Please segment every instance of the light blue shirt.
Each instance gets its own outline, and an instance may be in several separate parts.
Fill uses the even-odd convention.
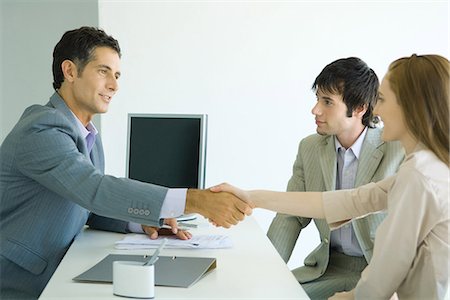
[[[179,216],[183,214],[185,209],[186,196],[187,190],[186,188],[177,188],[173,189],[169,189],[166,195],[162,206],[160,215],[160,219],[164,218],[174,218]],[[78,118],[74,115],[77,121],[77,125],[82,135],[85,138],[89,154],[95,142],[96,135],[98,134],[98,131],[93,123],[89,122],[87,126],[85,127]],[[143,233],[141,224],[139,224],[132,222],[128,222],[128,229],[132,232]]]
[[[359,161],[359,157],[364,139],[367,133],[367,126],[355,142],[350,148],[346,149],[342,146],[335,136],[335,143],[337,159],[336,189],[350,189],[354,188],[354,185],[358,168]],[[360,246],[351,223],[331,232],[331,248],[350,256],[363,256],[363,252]]]

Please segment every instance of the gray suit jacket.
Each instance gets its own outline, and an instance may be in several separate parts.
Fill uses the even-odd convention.
[[[55,270],[73,240],[86,223],[91,212],[107,217],[151,225],[158,225],[161,207],[167,191],[165,188],[128,179],[104,175],[104,159],[102,146],[99,135],[89,157],[85,141],[78,129],[75,117],[60,96],[55,92],[46,106],[34,105],[26,109],[19,121],[0,147],[0,230],[1,294],[14,295],[14,289],[19,289],[35,297],[39,295]],[[126,221],[107,222],[102,218],[96,223],[96,217],[91,215],[91,224],[109,224],[105,229],[125,231]]]
[[[333,136],[323,136],[315,134],[303,139],[300,143],[296,160],[293,169],[293,174],[288,184],[287,191],[328,191],[335,190],[336,180],[336,153]],[[375,182],[394,174],[404,158],[404,152],[399,142],[384,143],[381,139],[382,130],[369,128],[361,149],[355,187],[371,182]],[[282,214],[277,214],[268,230],[268,236],[284,260],[288,261],[292,253],[301,230],[309,224],[311,219]],[[307,256],[302,267],[292,270],[300,284],[319,278],[325,271],[329,261],[330,239],[330,228],[323,219],[313,219],[319,231],[321,242],[315,250]],[[376,228],[384,218],[385,213],[378,213],[356,220],[352,221],[356,236],[367,261],[371,259]]]

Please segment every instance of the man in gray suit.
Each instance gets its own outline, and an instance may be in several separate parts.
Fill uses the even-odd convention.
[[[89,27],[84,27],[65,33],[54,49],[53,71],[55,92],[45,106],[35,104],[27,109],[0,147],[0,299],[34,299],[38,297],[60,262],[73,240],[88,220],[94,227],[125,232],[129,221],[150,226],[159,227],[166,218],[173,218],[185,213],[199,213],[221,226],[228,227],[243,219],[245,214],[251,213],[249,206],[230,194],[212,195],[210,191],[190,189],[171,189],[123,178],[104,175],[104,158],[101,140],[91,120],[95,114],[106,112],[111,101],[118,88],[118,80],[120,76],[120,50],[118,42],[101,30]]]
[[[293,167],[293,173],[287,187],[287,191],[329,191],[337,189],[348,189],[369,183],[378,181],[395,173],[404,156],[401,146],[398,142],[385,143],[381,139],[381,128],[374,128],[372,111],[377,99],[379,83],[376,74],[360,59],[352,57],[335,61],[325,67],[315,80],[313,88],[316,92],[317,102],[312,110],[317,127],[317,134],[306,137],[300,143],[296,160]],[[294,274],[311,299],[325,299],[340,291],[348,291],[354,288],[360,277],[362,270],[366,267],[372,256],[374,238],[376,229],[384,217],[383,212],[352,221],[352,224],[331,233],[326,221],[319,219],[314,220],[320,235],[320,243],[311,254],[307,256],[302,267],[293,270]],[[268,236],[284,260],[288,262],[301,231],[310,223],[311,219],[282,214],[277,214],[270,226]]]

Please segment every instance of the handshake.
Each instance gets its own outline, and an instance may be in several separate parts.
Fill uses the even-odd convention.
[[[197,213],[208,219],[212,223],[217,226],[228,228],[243,220],[246,216],[250,216],[255,205],[250,199],[248,192],[244,191],[225,183],[223,183],[208,189],[203,190],[195,189],[188,189],[186,199],[186,204],[184,214]],[[164,222],[172,229],[159,228],[142,225],[143,230],[150,238],[155,239],[160,235],[169,235],[174,234],[181,239],[190,239],[192,235],[188,231],[178,230],[176,219],[165,219]]]
[[[244,219],[245,215],[251,215],[252,209],[256,207],[250,200],[245,192],[225,183],[224,183],[205,190],[201,190],[189,189],[187,192],[185,213],[197,213],[202,215],[217,226],[221,226],[227,228],[238,223]]]
[[[264,190],[257,190],[245,191],[225,183],[223,183],[206,190],[201,190],[189,189],[187,193],[185,211],[185,213],[198,213],[209,219],[213,224],[227,228],[238,223],[244,219],[245,215],[250,215],[255,207],[262,208],[281,213],[318,219],[325,219],[325,211],[321,192],[280,192]],[[189,238],[189,232],[187,237],[183,232],[178,233],[176,219],[165,219],[166,224],[172,228],[171,233],[176,234],[179,238],[184,239]],[[143,225],[144,230],[152,239],[157,237],[157,229]]]

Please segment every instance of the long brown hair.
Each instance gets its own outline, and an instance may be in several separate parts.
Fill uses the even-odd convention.
[[[401,58],[391,63],[387,75],[389,81],[392,89],[395,94],[404,114],[406,124],[412,135],[429,149],[441,160],[449,166],[449,92],[450,80],[449,73],[450,69],[448,59],[438,55],[423,55],[419,56],[414,54],[410,57]]]

